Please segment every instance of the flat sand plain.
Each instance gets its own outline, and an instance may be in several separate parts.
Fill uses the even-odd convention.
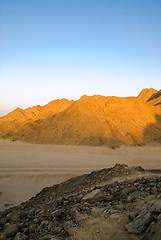
[[[0,211],[12,206],[18,205],[22,202],[27,200],[39,192],[42,188],[59,183],[71,177],[79,175],[100,169],[114,166],[116,163],[125,164],[130,166],[139,165],[147,169],[161,169],[161,146],[141,146],[143,147],[135,146],[122,146],[116,149],[112,149],[107,147],[68,146],[54,145],[28,144],[30,143],[14,142],[4,141],[0,140]]]

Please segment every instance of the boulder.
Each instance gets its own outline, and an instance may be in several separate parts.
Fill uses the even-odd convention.
[[[147,212],[147,213],[140,214],[131,222],[125,225],[129,233],[138,234],[140,234],[144,232],[149,225],[154,219],[154,218],[151,213]]]
[[[105,198],[101,192],[100,189],[97,189],[85,195],[82,199],[82,201],[90,203],[95,203],[96,202],[103,201]]]
[[[17,224],[8,224],[4,232],[4,235],[7,237],[11,237],[15,235],[17,235],[15,234],[19,231],[18,230]]]

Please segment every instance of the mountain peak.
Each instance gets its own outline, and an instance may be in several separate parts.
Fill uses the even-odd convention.
[[[146,102],[152,95],[158,92],[156,89],[152,88],[146,88],[142,90],[138,96],[139,99]]]
[[[158,98],[161,96],[161,90],[160,90],[156,92],[151,95],[151,96],[147,101],[147,102]]]

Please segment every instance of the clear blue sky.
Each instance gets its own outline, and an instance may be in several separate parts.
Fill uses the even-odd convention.
[[[133,95],[134,96],[138,95],[141,89],[151,87],[155,88],[159,90],[161,87],[161,0],[0,0],[0,117],[17,107],[23,108],[39,104],[43,105],[52,100],[59,98],[78,99],[84,94],[91,95],[95,94],[125,96]]]

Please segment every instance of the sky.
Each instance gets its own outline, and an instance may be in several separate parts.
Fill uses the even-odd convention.
[[[0,0],[0,117],[18,107],[23,108],[36,105],[44,105],[53,100],[64,98],[77,100],[83,95],[89,95],[100,94],[106,96],[137,96],[142,89],[152,87],[160,91],[161,86],[161,0],[41,0]]]

